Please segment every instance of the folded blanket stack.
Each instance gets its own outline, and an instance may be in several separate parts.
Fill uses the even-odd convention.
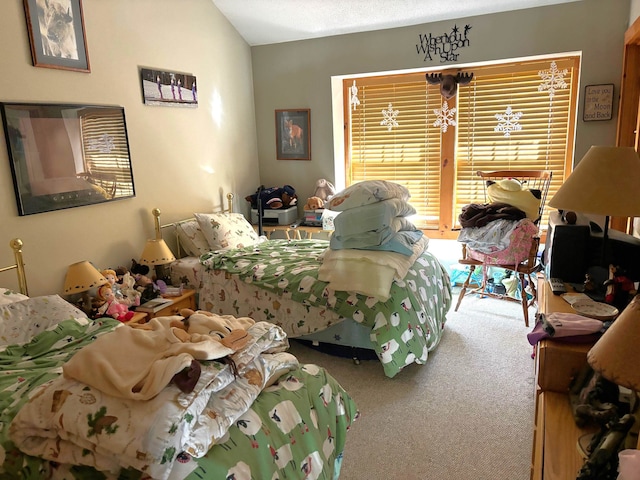
[[[402,279],[413,262],[427,248],[428,240],[423,234],[408,218],[417,212],[408,202],[410,195],[406,187],[392,182],[382,181],[364,181],[353,185],[335,195],[328,203],[327,208],[340,212],[334,219],[335,230],[330,239],[330,247],[322,258],[323,263],[319,270],[319,280],[330,282],[329,286],[335,290],[354,291],[386,301],[393,281]]]
[[[413,215],[417,212],[408,202],[410,195],[408,190],[402,185],[384,181],[365,181],[356,184],[335,195],[329,202],[329,208],[340,212],[334,219],[335,230],[330,240],[330,248],[335,250],[346,249],[359,249],[396,252],[409,256],[413,255],[413,245],[423,235],[407,217]]]

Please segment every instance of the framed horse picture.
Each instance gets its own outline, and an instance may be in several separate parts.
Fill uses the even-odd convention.
[[[291,109],[287,110],[275,110],[276,132],[276,158],[279,160],[311,160],[310,123],[310,109]]]

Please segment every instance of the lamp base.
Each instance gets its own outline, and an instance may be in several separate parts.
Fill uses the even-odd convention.
[[[167,284],[168,285],[172,284],[171,283],[170,272],[169,268],[165,265],[155,265],[155,274],[156,280],[161,280]]]

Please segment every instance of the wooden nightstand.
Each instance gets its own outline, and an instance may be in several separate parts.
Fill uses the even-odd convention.
[[[126,325],[132,326],[145,323],[148,322],[148,314],[145,312],[135,312],[134,315],[129,321],[125,322]]]
[[[189,289],[185,289],[182,295],[173,297],[165,297],[172,300],[172,302],[162,309],[155,312],[135,312],[138,313],[146,313],[146,318],[145,322],[147,322],[152,318],[166,316],[178,315],[180,310],[184,308],[189,308],[196,311],[195,290]]]

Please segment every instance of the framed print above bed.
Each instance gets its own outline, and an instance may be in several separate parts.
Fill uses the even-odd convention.
[[[276,148],[278,160],[311,160],[310,123],[310,109],[297,109],[293,110],[275,110],[276,132]]]
[[[108,106],[61,104],[0,103],[0,107],[11,168],[19,216],[118,200],[135,196],[133,177],[125,119],[124,108],[120,106]]]
[[[90,72],[89,62],[83,17],[82,0],[23,0],[31,49],[33,65],[39,67],[70,70],[82,72]]]

